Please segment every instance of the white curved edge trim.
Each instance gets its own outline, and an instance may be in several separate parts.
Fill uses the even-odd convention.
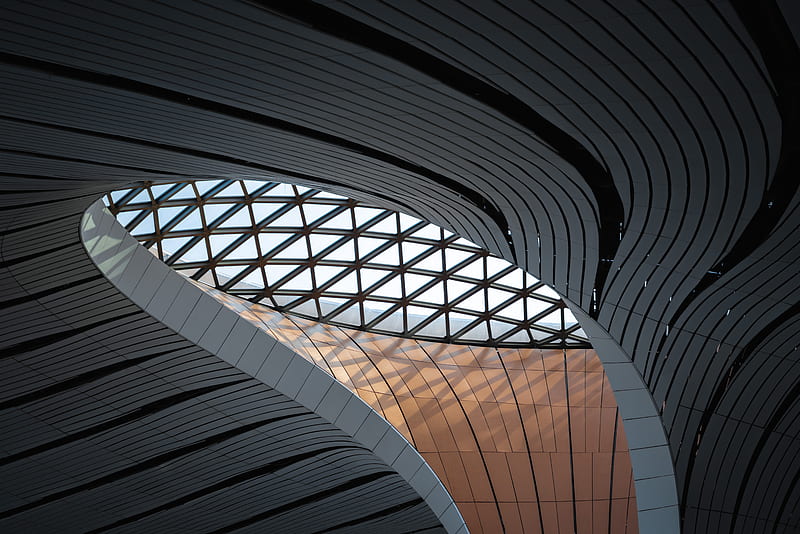
[[[566,303],[587,335],[602,364],[610,383],[618,406],[629,448],[634,479],[638,516],[639,532],[649,534],[680,534],[680,514],[674,465],[666,432],[651,393],[629,355],[607,331],[578,306],[564,298]]]
[[[157,258],[142,246],[121,226],[100,201],[96,201],[84,212],[80,227],[80,236],[89,256],[99,269],[118,290],[147,313],[193,343],[304,406],[352,437],[398,473],[425,501],[449,534],[469,534],[465,522],[449,493],[424,459],[394,427],[356,395],[327,373],[221,304]]]

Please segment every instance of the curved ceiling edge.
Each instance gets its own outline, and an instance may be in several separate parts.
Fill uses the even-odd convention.
[[[80,226],[80,238],[90,258],[104,275],[120,292],[143,310],[183,337],[286,396],[332,424],[370,450],[377,458],[399,474],[430,508],[447,532],[463,534],[467,532],[466,525],[450,495],[425,461],[400,433],[358,397],[322,370],[223,306],[147,251],[126,231],[104,207],[101,201],[96,201],[84,213]],[[138,283],[146,278],[150,283]]]
[[[653,398],[642,377],[629,356],[616,340],[581,308],[562,296],[564,301],[582,326],[601,362],[611,384],[620,413],[627,438],[634,478],[640,531],[651,533],[680,533],[680,514],[674,466],[665,429]]]

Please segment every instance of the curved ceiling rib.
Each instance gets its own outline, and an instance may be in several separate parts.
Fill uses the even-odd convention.
[[[151,427],[147,418],[58,447],[59,439],[135,412],[173,394],[160,389],[166,380],[189,392],[239,379],[118,297],[75,250],[77,219],[89,202],[110,191],[150,181],[238,177],[287,180],[398,208],[452,231],[521,267],[565,297],[589,333],[615,392],[631,452],[640,528],[648,532],[790,533],[800,528],[800,417],[797,305],[800,300],[800,195],[797,190],[797,85],[800,14],[794,2],[784,0],[693,2],[479,2],[355,2],[347,0],[292,4],[268,1],[194,2],[25,2],[4,2],[0,99],[0,238],[3,302],[0,336],[4,448],[11,454],[55,446],[20,468],[16,461],[4,466],[7,510],[44,498],[53,484],[74,489],[87,481],[86,464],[100,472],[118,459],[188,445],[172,427],[199,429],[195,410],[208,409],[209,437],[231,419],[267,416],[235,403],[253,392],[248,381],[185,401]],[[48,518],[32,509],[2,521],[9,530],[87,531],[159,506],[137,488],[155,480],[170,490],[188,489],[197,478],[224,473],[215,450],[206,462],[166,462],[128,486],[122,482],[50,503],[59,511]],[[209,517],[191,503],[168,524],[213,529],[241,521],[254,496],[233,491],[210,498],[227,518]],[[607,267],[602,296],[593,299],[592,288]],[[336,521],[346,530],[369,512]],[[120,436],[134,436],[143,447],[129,447]],[[52,469],[37,469],[46,456],[58,464]],[[593,529],[609,533],[608,522]]]

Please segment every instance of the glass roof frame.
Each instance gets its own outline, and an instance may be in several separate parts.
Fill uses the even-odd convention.
[[[411,216],[303,186],[252,180],[219,179],[165,183],[145,182],[142,186],[110,193],[104,199],[109,209],[145,247],[181,273],[228,293],[291,314],[337,325],[411,338],[475,345],[556,348],[590,346],[584,333],[559,296],[541,282],[502,259],[452,233]]]

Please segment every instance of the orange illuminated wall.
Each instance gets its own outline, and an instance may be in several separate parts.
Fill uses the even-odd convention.
[[[330,326],[287,316],[204,287],[227,305],[333,375],[392,423],[420,452],[451,493],[472,533],[638,533],[635,495],[627,443],[611,388],[598,358],[592,350],[499,349],[418,341]]]

